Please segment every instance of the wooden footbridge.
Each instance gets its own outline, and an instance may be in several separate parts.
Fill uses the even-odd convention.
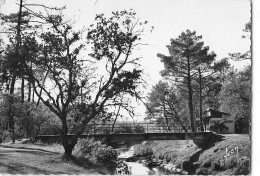
[[[126,123],[122,124],[95,124],[87,125],[85,132],[81,136],[81,138],[92,138],[92,137],[96,140],[106,140],[112,144],[129,143],[133,144],[138,143],[145,141],[166,140],[192,140],[197,146],[202,147],[208,146],[208,145],[217,141],[222,140],[222,136],[212,132],[191,132],[190,128],[188,125],[183,128],[179,126],[168,125],[164,123],[159,124],[149,123]],[[59,141],[59,135],[39,135],[36,140],[40,140],[45,143],[51,143]],[[68,139],[72,138],[73,134],[68,134]],[[187,130],[185,132],[184,128]]]

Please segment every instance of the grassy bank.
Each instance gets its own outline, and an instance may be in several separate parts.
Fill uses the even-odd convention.
[[[172,163],[177,167],[189,172],[189,174],[248,174],[250,169],[251,142],[249,135],[226,135],[224,140],[216,143],[212,146],[205,149],[201,149],[196,146],[193,142],[188,140],[184,141],[165,141],[149,142],[143,145],[136,146],[134,150],[136,155],[143,155],[150,156],[158,160],[163,160]],[[227,153],[229,156],[225,157]]]
[[[107,169],[99,165],[95,165],[89,161],[82,158],[75,158],[73,161],[67,162],[62,161],[61,159],[63,151],[63,146],[55,144],[51,145],[33,144],[9,144],[7,145],[0,145],[0,174],[45,174],[43,175],[50,174],[74,174],[72,175],[81,174],[111,174]]]

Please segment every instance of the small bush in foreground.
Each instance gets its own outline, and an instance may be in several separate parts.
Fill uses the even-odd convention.
[[[131,169],[124,161],[120,160],[119,162],[118,160],[118,164],[116,169],[115,174],[120,175],[131,175],[132,173],[131,174]]]
[[[196,174],[199,175],[211,175],[212,173],[212,171],[211,170],[204,167],[200,167],[202,168],[198,168],[196,171]]]
[[[109,167],[117,167],[117,164],[119,153],[111,147],[109,145],[107,148],[107,146],[103,148],[100,148],[96,151],[94,155],[97,160],[105,164]]]
[[[234,174],[237,175],[248,175],[250,172],[250,159],[246,157],[242,158],[239,159],[238,167],[235,169]]]
[[[86,139],[80,139],[77,144],[76,149],[77,147],[79,151],[84,155],[96,156],[95,155],[96,151],[100,148],[105,148],[106,146],[106,145],[101,143],[101,141],[94,141],[94,138],[90,138]]]
[[[118,159],[119,153],[110,146],[105,145],[107,144],[102,144],[102,142],[98,141],[94,141],[94,139],[93,138],[89,139],[80,139],[77,145],[78,150],[82,153],[81,154],[85,156],[85,157],[89,157],[95,160],[104,164],[108,167],[114,168],[117,167],[118,163]]]

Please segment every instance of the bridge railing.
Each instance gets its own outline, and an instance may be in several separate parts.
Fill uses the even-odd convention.
[[[116,124],[93,124],[87,125],[84,133],[87,134],[110,134],[115,133],[113,134],[122,133],[148,133],[165,133],[170,132],[168,133],[175,132],[184,132],[183,128],[181,126],[177,125],[168,125],[165,123],[159,123],[161,124],[153,123],[118,123]],[[188,131],[192,131],[190,129],[190,126],[185,126],[185,127]]]

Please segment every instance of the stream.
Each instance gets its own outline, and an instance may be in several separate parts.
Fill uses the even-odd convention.
[[[141,159],[138,160],[134,162],[126,162],[126,163],[131,169],[132,176],[133,175],[165,175],[169,174],[173,175],[174,174],[173,172],[169,173],[169,171],[166,171],[162,169],[158,166],[149,167],[145,165],[145,160]],[[134,154],[134,150],[132,145],[129,150],[129,148],[118,148],[117,151],[120,152],[119,158],[126,159],[133,156]],[[177,174],[176,172],[175,174]]]

